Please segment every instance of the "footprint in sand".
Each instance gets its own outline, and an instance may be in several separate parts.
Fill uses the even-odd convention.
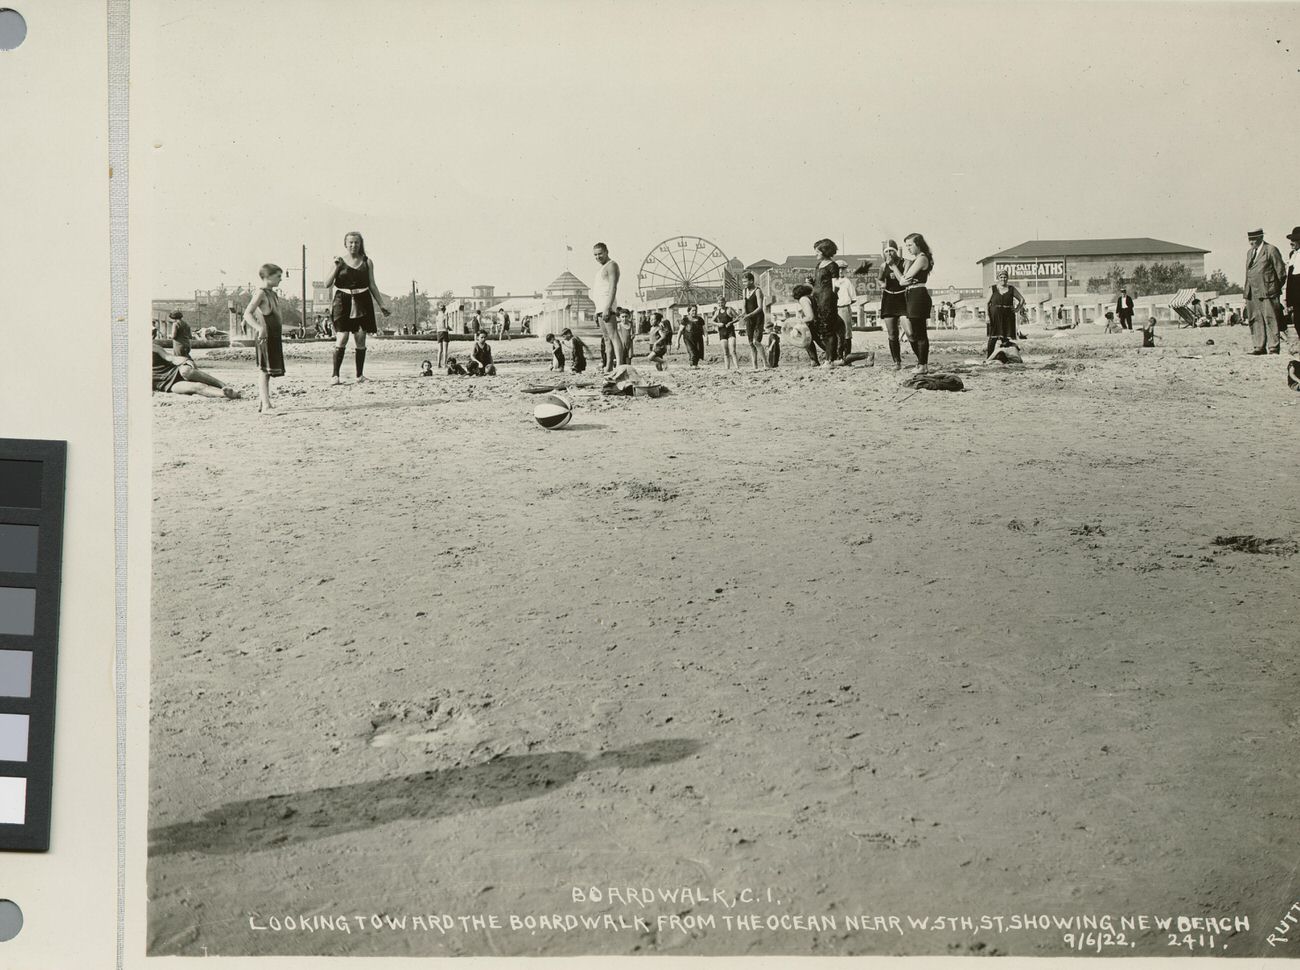
[[[406,744],[423,746],[428,751],[438,748],[456,747],[463,749],[487,740],[487,732],[470,709],[476,707],[482,709],[489,706],[491,702],[445,694],[422,701],[381,701],[373,704],[369,719],[368,746],[375,748],[392,748]]]

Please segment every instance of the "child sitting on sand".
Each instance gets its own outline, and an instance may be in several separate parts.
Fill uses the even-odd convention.
[[[475,336],[470,358],[465,365],[470,376],[495,376],[496,372],[491,349],[487,342],[487,333],[481,330]]]
[[[994,337],[998,342],[997,346],[985,361],[986,364],[996,362],[1006,364],[1021,364],[1023,360],[1018,345],[1006,337]]]
[[[572,372],[576,374],[584,373],[586,367],[586,349],[585,344],[581,339],[574,335],[571,329],[565,328],[560,335],[560,343],[568,353]]]
[[[545,341],[551,348],[552,360],[549,370],[563,372],[565,369],[565,357],[560,343],[553,334],[546,334]]]
[[[421,366],[420,376],[425,377],[429,377],[433,376],[433,370],[432,361],[425,359],[427,360],[422,361]]]
[[[1107,334],[1118,333],[1121,329],[1112,311],[1107,311],[1105,314],[1106,323],[1104,332]]]
[[[467,372],[464,366],[459,363],[453,355],[448,358],[446,374],[449,376],[466,376]]]

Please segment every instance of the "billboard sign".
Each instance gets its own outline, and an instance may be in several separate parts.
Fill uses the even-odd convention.
[[[1006,270],[1012,280],[1049,280],[1054,279],[1063,280],[1066,274],[1065,260],[1061,258],[1044,259],[1023,261],[995,261],[994,275]]]
[[[756,281],[769,302],[779,304],[794,302],[791,292],[794,287],[805,281],[812,271],[810,267],[775,267],[763,272]],[[877,296],[882,290],[876,273],[859,275],[846,274],[845,278],[850,280],[853,287],[855,299]]]

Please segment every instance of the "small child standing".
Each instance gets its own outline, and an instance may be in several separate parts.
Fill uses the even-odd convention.
[[[779,366],[781,338],[778,325],[773,317],[769,315],[765,324],[763,339],[763,345],[766,356],[768,368],[775,368]]]
[[[256,333],[255,356],[259,371],[259,414],[270,415],[275,413],[270,396],[270,378],[284,376],[285,370],[282,343],[282,327],[276,291],[283,277],[283,270],[275,264],[267,263],[260,267],[261,288],[254,294],[243,314],[244,323]]]
[[[1142,329],[1143,339],[1142,348],[1155,348],[1155,333],[1156,319],[1153,315]]]
[[[570,328],[565,328],[560,335],[561,345],[567,349],[569,353],[570,364],[572,372],[576,374],[583,373],[587,367],[585,343],[573,333]]]
[[[551,346],[552,360],[550,370],[562,372],[565,370],[565,359],[561,345],[556,339],[553,334],[546,334],[545,339],[546,343]]]

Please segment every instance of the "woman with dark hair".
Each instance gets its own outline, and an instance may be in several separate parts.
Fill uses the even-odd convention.
[[[171,322],[171,337],[173,345],[173,355],[178,358],[185,359],[192,359],[192,332],[189,324],[185,321],[181,310],[174,310],[169,313],[168,318]]]
[[[920,233],[912,233],[905,236],[904,243],[908,255],[906,260],[896,253],[886,261],[896,283],[905,289],[905,313],[907,321],[907,337],[918,362],[916,373],[928,373],[929,342],[926,324],[932,312],[932,301],[926,283],[933,266],[933,258],[930,248]]]
[[[824,238],[812,244],[820,257],[813,274],[812,302],[817,316],[813,331],[814,340],[822,346],[829,366],[837,366],[842,357],[841,348],[844,323],[839,314],[836,282],[840,275],[840,267],[835,258],[838,248],[834,241]]]
[[[891,264],[899,257],[899,245],[894,239],[887,239],[882,249],[882,263],[879,276],[882,286],[882,292],[879,314],[882,325],[886,332],[888,348],[896,370],[900,370],[902,365],[899,329],[900,319],[906,316],[906,288],[896,280]]]
[[[1013,342],[1017,336],[1018,315],[1025,304],[1023,297],[1015,287],[1009,283],[1009,273],[1005,270],[997,272],[997,283],[992,287],[987,309],[987,341],[986,358],[991,357],[1003,338]]]
[[[358,382],[364,381],[364,366],[366,351],[366,335],[376,333],[375,306],[386,317],[390,315],[375,282],[374,264],[366,254],[363,238],[359,232],[351,231],[344,236],[344,246],[348,255],[335,258],[333,270],[325,283],[326,287],[334,287],[331,315],[337,337],[333,358],[333,385],[341,384],[340,371],[350,333],[355,335],[355,369]]]
[[[678,346],[685,342],[691,367],[697,367],[704,357],[705,339],[705,322],[703,317],[699,314],[697,305],[691,304],[682,320],[678,333]]]

